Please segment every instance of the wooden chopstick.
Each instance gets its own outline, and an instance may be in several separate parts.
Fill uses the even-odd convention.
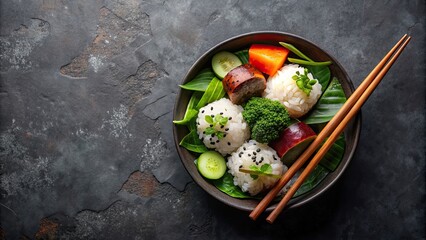
[[[311,144],[282,177],[266,196],[262,200],[250,214],[250,218],[256,220],[261,213],[266,209],[269,204],[275,197],[278,193],[304,164],[315,151],[318,147],[339,125],[348,113],[353,107],[383,68],[388,61],[398,48],[403,44],[403,47],[399,50],[397,55],[387,69],[391,68],[390,67],[402,51],[410,39],[406,34],[405,34],[391,50],[386,55],[366,78],[358,88],[349,98],[333,118],[318,135],[316,139]],[[272,216],[268,217],[268,222],[273,222],[278,214],[280,213],[286,204],[294,194],[288,194],[290,191],[285,195],[291,197],[285,197],[286,203],[282,198],[282,203],[279,204],[280,208],[277,207],[274,211]],[[384,72],[382,78],[383,77],[386,72]],[[295,192],[297,189],[291,191]]]

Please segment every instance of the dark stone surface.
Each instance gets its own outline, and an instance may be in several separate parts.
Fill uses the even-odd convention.
[[[150,1],[124,0],[72,1],[44,0],[40,1],[1,1],[0,6],[0,169],[1,176],[0,238],[77,239],[270,239],[281,238],[304,239],[425,239],[425,1],[266,1]],[[212,198],[193,182],[181,164],[172,139],[172,110],[180,81],[193,62],[206,50],[229,37],[256,30],[273,30],[294,33],[315,42],[339,60],[357,86],[401,35],[408,32],[413,38],[410,44],[363,108],[363,126],[361,138],[355,157],[339,183],[325,195],[304,207],[286,212],[272,226],[263,221],[252,222],[245,213],[228,207]]]

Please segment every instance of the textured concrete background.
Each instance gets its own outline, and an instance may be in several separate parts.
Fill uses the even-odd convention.
[[[126,0],[68,1],[58,0],[22,1],[0,1],[0,168],[1,174],[0,239],[269,239],[281,238],[304,239],[425,239],[425,1],[336,1],[245,1],[231,0],[209,1],[148,1]],[[228,37],[257,30],[284,31],[299,35],[316,43],[338,59],[357,86],[394,43],[405,33],[412,34],[412,41],[363,109],[363,126],[361,138],[355,157],[339,183],[321,198],[302,208],[286,212],[273,226],[263,221],[251,222],[246,213],[231,209],[208,195],[193,182],[183,167],[175,150],[171,128],[173,106],[180,81],[193,62],[206,50]]]

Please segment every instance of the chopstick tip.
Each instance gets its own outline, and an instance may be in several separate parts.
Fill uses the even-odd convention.
[[[270,223],[268,224],[273,224],[273,223],[275,219],[275,218],[268,217],[266,220],[266,222]]]

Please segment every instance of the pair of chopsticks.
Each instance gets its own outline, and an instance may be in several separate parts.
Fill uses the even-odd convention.
[[[328,123],[315,139],[296,161],[280,179],[277,183],[271,190],[262,200],[250,214],[250,218],[256,220],[280,191],[311,156],[326,138],[329,137],[318,151],[296,181],[291,187],[281,200],[277,206],[265,220],[272,224],[302,184],[317,165],[343,131],[348,123],[358,112],[385,75],[399,56],[412,37],[405,34],[389,52],[385,56],[366,78],[336,114]]]

